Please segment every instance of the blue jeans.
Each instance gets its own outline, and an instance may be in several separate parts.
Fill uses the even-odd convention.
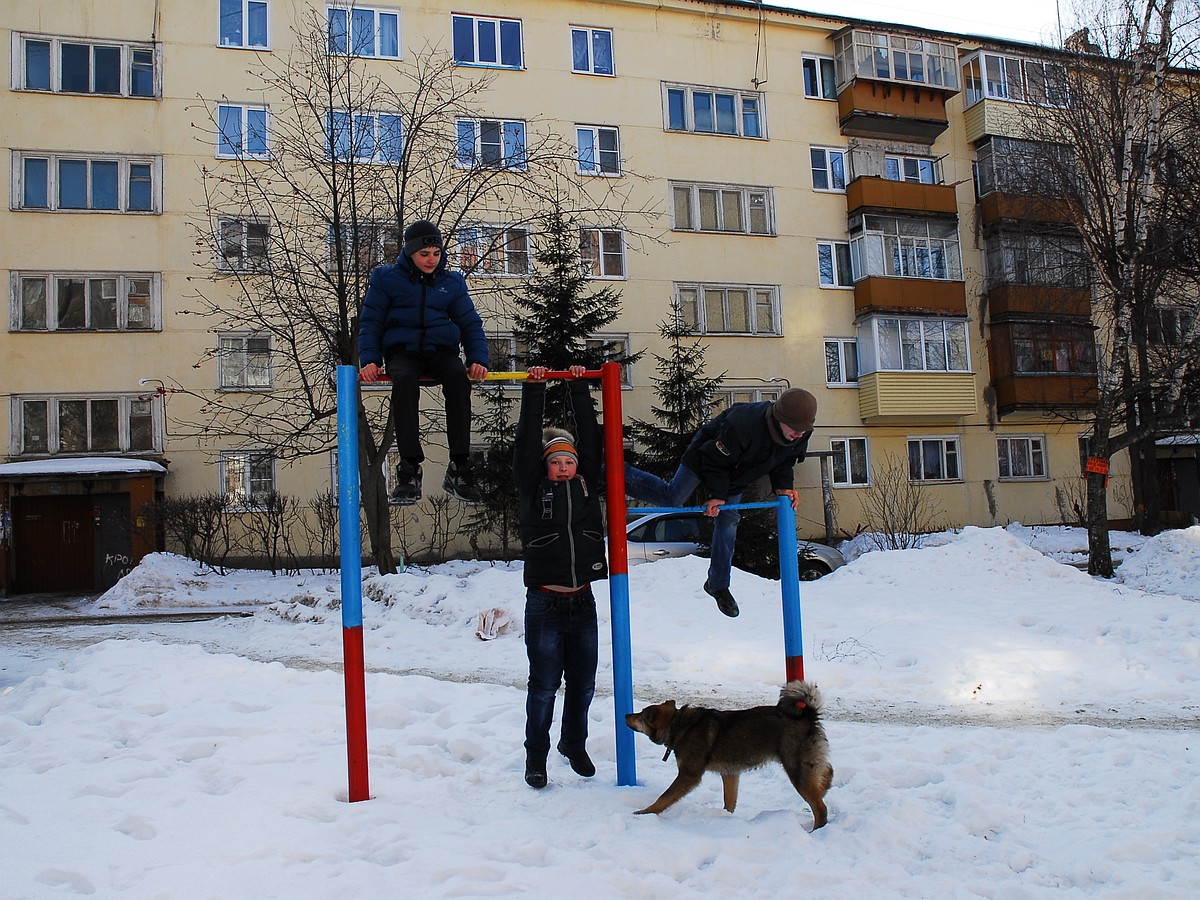
[[[631,497],[664,507],[678,507],[683,505],[700,484],[700,477],[686,466],[680,465],[669,483],[658,477],[626,464],[624,469],[626,493]],[[722,510],[716,518],[714,527],[708,576],[709,586],[713,589],[729,589],[733,555],[740,514],[739,510]],[[741,492],[728,496],[727,505],[741,502]]]
[[[577,594],[567,595],[534,587],[528,587],[524,621],[529,670],[526,710],[527,716],[525,746],[527,758],[545,761],[550,747],[550,733],[557,690],[565,675],[565,692],[561,730],[561,743],[566,751],[584,750],[588,732],[588,711],[595,692],[598,648],[597,616],[594,596],[590,586]]]

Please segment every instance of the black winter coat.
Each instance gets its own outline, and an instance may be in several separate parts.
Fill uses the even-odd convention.
[[[767,420],[772,401],[753,403],[736,403],[705,424],[697,431],[682,458],[682,462],[699,476],[713,498],[725,500],[732,494],[740,494],[755,481],[765,475],[769,476],[772,490],[792,489],[794,482],[793,465],[805,458],[811,430],[791,443],[781,443],[783,438],[773,420]]]
[[[550,481],[542,457],[542,433],[546,386],[545,382],[525,382],[523,386],[521,410],[515,438],[513,470],[518,499],[520,530],[524,551],[524,582],[526,586],[555,585],[577,588],[607,576],[600,492],[602,481],[602,440],[586,382],[571,381],[570,393],[575,423],[573,432],[580,459],[576,477],[568,481]]]

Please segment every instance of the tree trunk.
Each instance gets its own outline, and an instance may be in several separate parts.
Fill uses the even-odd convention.
[[[1088,573],[1093,576],[1112,578],[1113,570],[1107,511],[1107,473],[1085,471],[1086,483],[1088,544],[1089,556]],[[1109,457],[1109,424],[1106,419],[1098,418],[1095,424],[1095,429],[1089,445],[1089,457],[1107,461]]]
[[[1162,529],[1162,520],[1157,447],[1155,439],[1151,436],[1138,443],[1137,452],[1140,462],[1141,500],[1141,523],[1138,529],[1141,534],[1151,536],[1159,533]]]
[[[399,571],[392,555],[390,509],[381,460],[386,458],[387,449],[391,442],[390,426],[385,432],[383,441],[376,451],[373,436],[369,432],[369,422],[360,403],[359,410],[359,472],[363,509],[366,521],[371,553],[375,560],[378,573],[382,575],[395,574]]]

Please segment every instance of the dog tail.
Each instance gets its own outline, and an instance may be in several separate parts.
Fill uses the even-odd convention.
[[[819,716],[823,701],[822,696],[816,685],[806,681],[791,681],[781,689],[778,707],[781,713],[797,718],[803,718],[808,717],[815,718]]]

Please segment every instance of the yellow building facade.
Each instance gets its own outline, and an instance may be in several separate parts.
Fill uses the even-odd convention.
[[[0,212],[0,265],[9,288],[8,327],[0,333],[2,383],[3,588],[12,591],[106,587],[120,566],[100,566],[100,557],[135,562],[154,542],[104,538],[98,509],[136,512],[149,497],[274,490],[305,500],[331,487],[330,454],[280,466],[226,446],[218,432],[182,439],[171,422],[199,418],[204,393],[270,390],[274,348],[254,334],[223,334],[195,312],[197,291],[235,290],[212,276],[221,265],[264,252],[252,223],[230,223],[222,262],[196,236],[206,172],[232,165],[217,135],[237,132],[239,153],[270,152],[272,96],[246,70],[296,51],[293,29],[303,12],[326,20],[333,48],[367,34],[377,76],[393,80],[421,48],[437,48],[495,77],[484,99],[499,121],[538,122],[578,148],[581,169],[605,178],[629,177],[633,203],[652,211],[639,239],[621,239],[597,272],[621,293],[621,315],[611,331],[645,354],[632,368],[624,400],[626,418],[650,419],[658,325],[677,304],[705,342],[708,372],[721,374],[725,401],[771,398],[788,385],[812,389],[821,406],[810,450],[824,452],[838,533],[860,529],[874,471],[899,465],[926,488],[942,526],[1056,522],[1081,490],[1079,441],[1095,376],[1077,342],[1086,325],[1086,294],[1075,323],[1039,324],[1037,301],[1000,277],[1016,214],[1000,188],[977,188],[979,159],[999,153],[1022,107],[987,71],[996,59],[1035,62],[1048,54],[1040,48],[741,3],[539,0],[346,4],[272,0],[48,0],[35,4],[3,0],[10,82],[0,96],[10,201]],[[820,462],[799,466],[801,536],[826,534]],[[1126,474],[1114,470],[1109,514],[1125,516]],[[396,513],[402,539],[430,515],[419,506]],[[56,560],[65,551],[83,560],[65,586]],[[498,311],[484,324],[501,341],[512,327]],[[68,531],[75,535],[69,550],[41,545]],[[433,456],[425,492],[438,483],[442,462]]]

